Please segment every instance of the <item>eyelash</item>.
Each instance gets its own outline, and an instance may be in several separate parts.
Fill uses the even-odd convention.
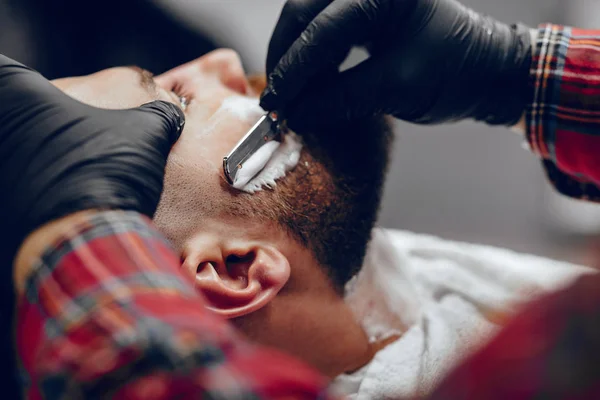
[[[173,93],[179,97],[188,97],[187,93],[184,91],[182,86],[180,83],[176,83],[174,87],[171,90]]]
[[[182,86],[180,83],[176,83],[174,87],[170,91],[175,94],[179,99],[181,105],[184,110],[190,102],[191,101],[191,97],[184,91]]]

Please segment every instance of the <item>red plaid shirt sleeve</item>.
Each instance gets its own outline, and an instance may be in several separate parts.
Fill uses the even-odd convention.
[[[96,214],[41,256],[27,281],[25,293],[19,299],[17,319],[17,347],[27,399],[76,399],[93,398],[138,399],[206,398],[217,399],[328,399],[325,379],[302,364],[276,352],[251,345],[238,336],[227,323],[206,310],[203,299],[181,275],[178,260],[163,237],[153,229],[149,220],[136,213],[113,211]]]
[[[539,29],[530,77],[534,92],[533,101],[526,111],[526,136],[531,149],[543,159],[544,167],[549,180],[559,192],[571,197],[600,202],[600,31],[585,30],[554,25],[542,25]]]
[[[582,277],[570,287],[543,297],[529,305],[506,326],[499,335],[480,351],[461,365],[444,380],[428,400],[500,400],[508,399],[529,400],[546,398],[579,400],[600,398],[600,274]],[[527,138],[532,150],[542,158],[548,178],[559,192],[572,197],[600,201],[600,74],[600,32],[544,24],[540,29],[531,75],[534,89],[534,99],[526,114]]]
[[[600,399],[600,273],[582,277],[570,287],[543,297],[528,306],[488,345],[449,375],[429,400],[506,400],[562,399],[581,400]]]

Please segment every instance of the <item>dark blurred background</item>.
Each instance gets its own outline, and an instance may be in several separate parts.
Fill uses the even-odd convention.
[[[0,48],[2,52],[35,68],[49,78],[88,74],[111,66],[135,64],[157,73],[194,58],[215,48],[215,42],[201,30],[187,28],[176,19],[158,7],[152,0],[113,0],[91,1],[63,0],[1,0],[0,19]]]
[[[501,128],[490,128],[479,124],[465,123],[436,127],[420,127],[398,122],[397,129],[399,139],[396,144],[380,222],[384,226],[437,235],[450,239],[489,244],[576,262],[587,263],[586,242],[600,229],[600,207],[564,199],[553,193],[546,181],[536,158],[521,148],[522,137]],[[217,47],[232,47],[239,52],[249,72],[262,72],[269,36],[285,0],[0,0],[0,51],[37,69],[49,78],[85,74],[116,65],[136,64],[156,73],[193,59]],[[600,0],[462,0],[468,6],[507,22],[521,21],[532,26],[548,21],[596,28],[600,20]]]
[[[142,0],[113,0],[91,1],[61,0],[1,0],[0,13],[0,48],[3,53],[35,68],[50,79],[64,76],[83,75],[113,66],[135,64],[157,73],[192,59],[215,48],[215,41],[201,30],[187,28],[179,21],[150,1]]]

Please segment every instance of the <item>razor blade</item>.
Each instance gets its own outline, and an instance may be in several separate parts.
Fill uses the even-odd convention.
[[[244,163],[263,146],[267,143],[273,140],[280,134],[281,128],[279,121],[279,117],[277,112],[273,111],[262,116],[259,120],[238,143],[230,153],[223,158],[223,167],[225,176],[229,184],[233,185],[236,180],[236,176],[243,167]]]

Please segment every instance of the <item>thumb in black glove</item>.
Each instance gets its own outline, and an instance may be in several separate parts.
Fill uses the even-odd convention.
[[[351,118],[380,113],[386,113],[416,123],[438,123],[470,118],[493,124],[512,125],[519,120],[532,93],[528,81],[531,58],[530,32],[526,27],[509,26],[478,14],[453,0],[288,0],[271,39],[267,61],[269,84],[261,99],[261,107],[283,111],[291,128],[315,124],[324,119]],[[338,67],[353,46],[366,46],[370,53],[369,59],[344,72],[338,72]]]

